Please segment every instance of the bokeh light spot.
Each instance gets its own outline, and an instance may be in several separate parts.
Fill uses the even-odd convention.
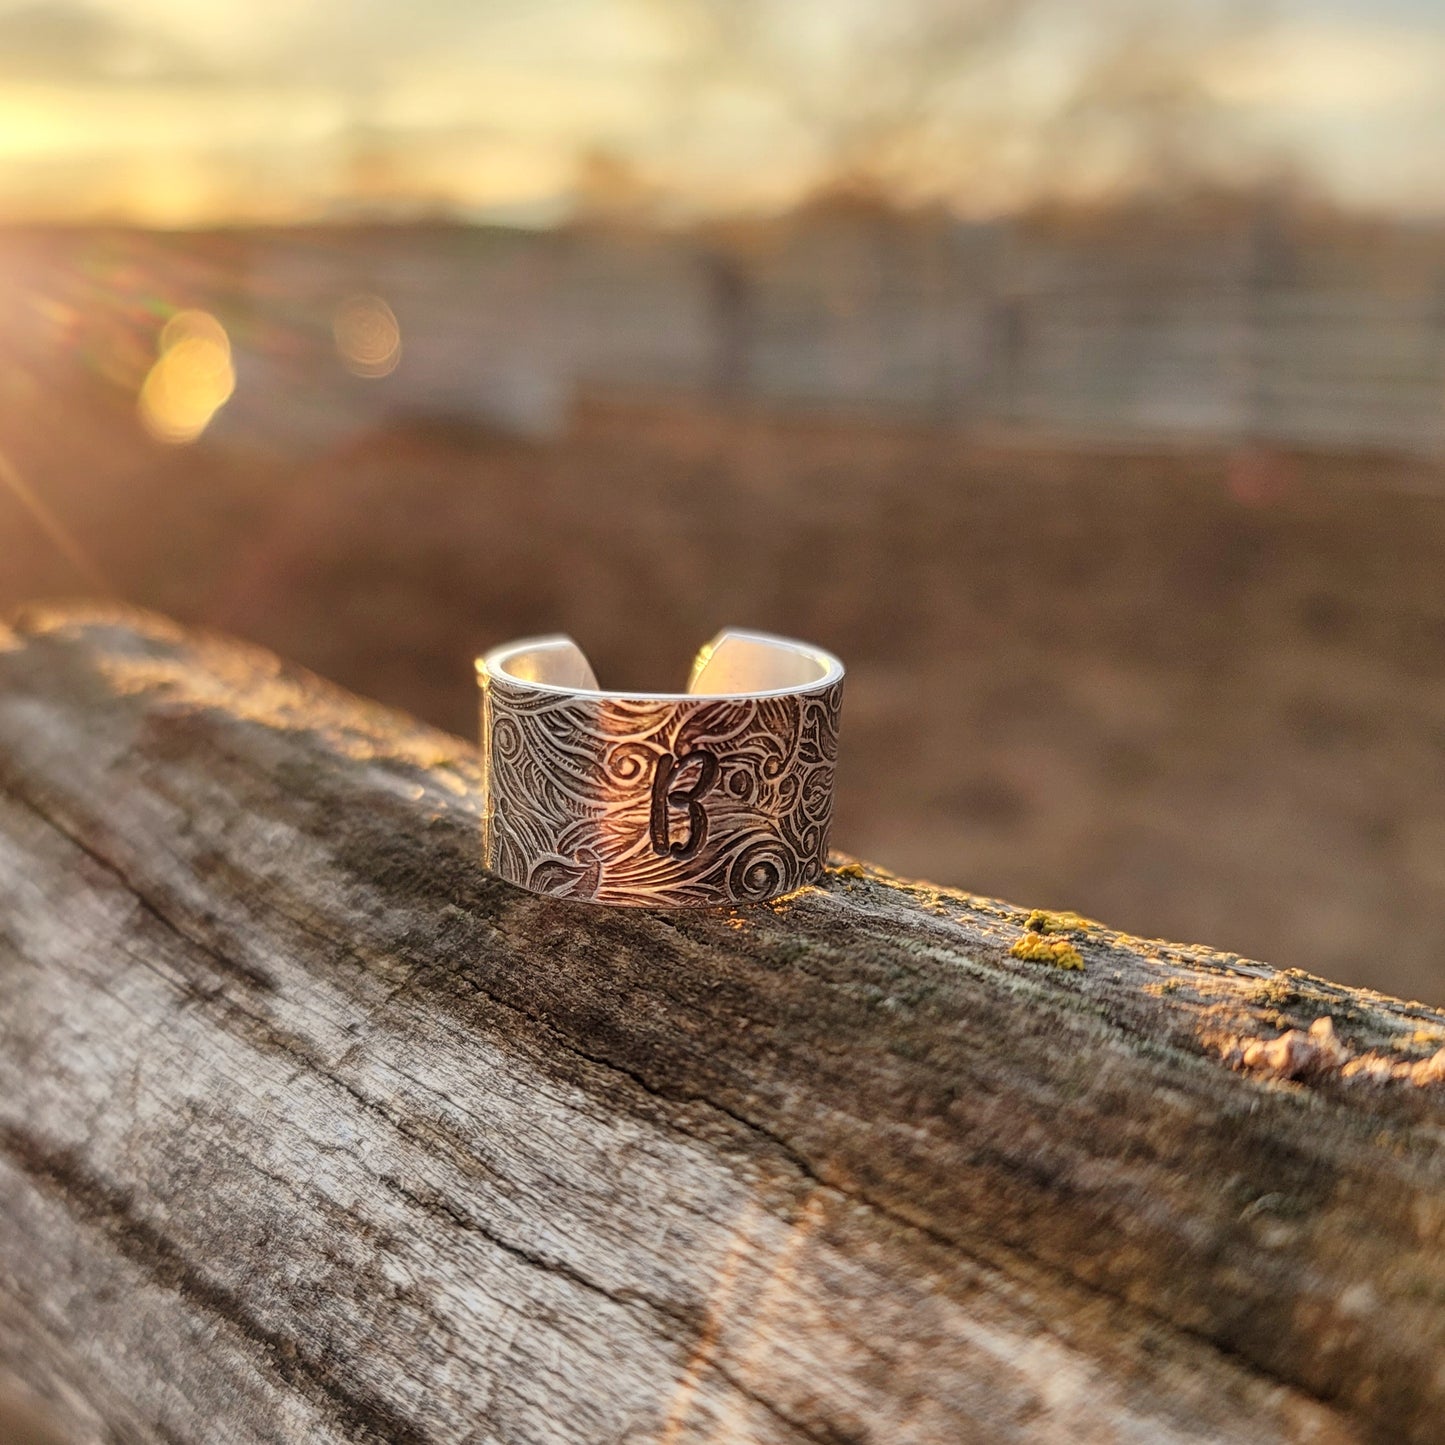
[[[355,375],[373,378],[383,377],[395,370],[401,355],[401,333],[396,317],[385,300],[376,295],[359,295],[348,298],[338,308],[333,321],[333,330],[337,351],[345,367]]]
[[[218,319],[203,311],[187,310],[173,316],[162,330],[158,345],[159,355],[143,383],[138,401],[139,416],[145,429],[158,440],[175,445],[196,441],[234,391],[235,381],[229,338]]]

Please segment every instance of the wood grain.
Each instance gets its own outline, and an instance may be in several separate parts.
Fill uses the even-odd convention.
[[[614,911],[527,896],[481,869],[473,748],[342,693],[259,652],[135,613],[32,610],[0,637],[0,1365],[50,1417],[33,1426],[72,1441],[757,1442],[1437,1440],[1445,1406],[1445,1015],[1227,955],[1124,937],[1099,926],[904,881],[840,858],[822,884],[765,907],[701,912]],[[1065,968],[1012,953],[1025,936],[1069,943],[1085,966]]]

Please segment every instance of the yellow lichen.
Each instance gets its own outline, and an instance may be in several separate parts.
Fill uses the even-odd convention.
[[[1079,950],[1071,943],[1064,939],[1042,937],[1041,931],[1026,932],[1010,949],[1011,956],[1025,961],[1045,963],[1058,968],[1069,970],[1083,970],[1084,962]]]
[[[828,871],[837,877],[862,880],[867,877],[866,871],[862,865],[854,860],[834,866],[830,866]]]
[[[1024,926],[1029,932],[1037,934],[1055,934],[1079,931],[1100,926],[1094,921],[1070,911],[1057,912],[1043,909],[1034,909],[1028,914]]]

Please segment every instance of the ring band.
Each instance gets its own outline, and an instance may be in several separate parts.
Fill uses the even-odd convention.
[[[817,879],[826,860],[844,669],[838,659],[814,646],[762,633],[727,628],[698,652],[684,694],[603,693],[585,656],[570,638],[560,635],[523,639],[490,650],[475,663],[481,689],[484,861],[499,876],[535,892],[614,905],[681,907],[767,901]]]

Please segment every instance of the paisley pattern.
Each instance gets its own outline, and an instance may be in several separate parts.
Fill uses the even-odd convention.
[[[537,892],[604,903],[666,907],[764,901],[817,879],[826,857],[843,680],[814,689],[760,697],[644,700],[543,690],[493,675],[485,680],[482,709],[487,865],[501,876]],[[684,762],[701,753],[717,760],[704,769]],[[682,787],[668,791],[675,771]]]

